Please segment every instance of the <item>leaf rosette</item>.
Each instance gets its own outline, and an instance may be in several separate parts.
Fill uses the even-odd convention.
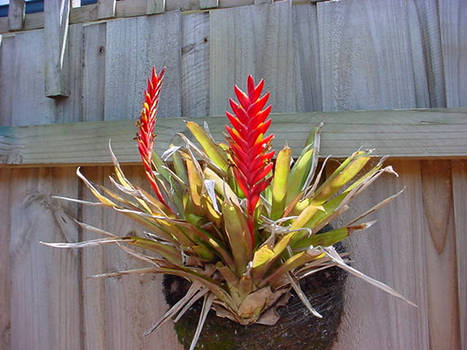
[[[275,155],[271,142],[274,136],[266,132],[273,121],[269,117],[272,107],[267,105],[269,93],[263,94],[264,80],[256,84],[252,76],[248,76],[246,92],[235,86],[234,91],[238,101],[230,99],[231,112],[227,112],[226,143],[217,143],[205,128],[190,120],[185,124],[199,145],[180,133],[180,145],[173,145],[160,156],[154,152],[156,117],[165,68],[158,75],[154,69],[148,81],[140,117],[137,123],[137,144],[151,192],[133,184],[126,178],[114,154],[110,150],[116,174],[111,178],[113,189],[90,183],[78,169],[77,174],[99,202],[90,202],[60,197],[85,204],[107,206],[134,220],[146,229],[144,233],[122,237],[84,223],[78,224],[102,237],[91,241],[72,243],[43,243],[58,248],[78,248],[114,244],[132,256],[147,263],[147,267],[101,274],[94,277],[103,278],[131,274],[156,273],[176,275],[192,282],[189,290],[146,334],[154,332],[169,319],[178,320],[197,300],[203,300],[199,323],[190,349],[194,348],[209,310],[214,309],[217,315],[245,325],[256,323],[271,325],[277,322],[279,315],[276,310],[287,298],[293,288],[307,309],[318,317],[322,317],[300,289],[299,281],[316,272],[336,266],[413,305],[400,294],[385,284],[365,275],[349,265],[345,258],[332,247],[353,233],[370,227],[375,221],[361,222],[365,217],[389,203],[402,191],[376,204],[348,223],[325,233],[319,233],[321,229],[348,210],[353,199],[385,173],[397,175],[390,166],[383,166],[384,159],[369,168],[370,151],[355,151],[324,179],[324,171],[327,159],[319,164],[320,125],[313,130],[298,157],[294,161],[290,147],[286,146]]]

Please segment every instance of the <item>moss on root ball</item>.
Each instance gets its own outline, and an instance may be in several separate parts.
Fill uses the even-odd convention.
[[[333,343],[336,338],[343,309],[346,273],[337,267],[329,269],[316,273],[301,281],[301,287],[312,304],[324,318],[320,319],[312,315],[306,308],[294,292],[287,305],[277,309],[281,317],[274,327],[256,324],[243,326],[224,318],[217,317],[214,311],[210,312],[202,330],[196,349],[201,350],[319,350],[328,349]],[[198,301],[174,326],[180,343],[188,349],[191,343],[198,321],[202,302]],[[189,287],[190,283],[180,277],[165,275],[164,280],[164,289],[167,302],[172,306],[184,295]]]

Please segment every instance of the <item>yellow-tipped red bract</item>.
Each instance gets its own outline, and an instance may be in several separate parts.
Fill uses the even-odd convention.
[[[388,286],[369,277],[350,267],[334,248],[334,244],[348,237],[353,231],[368,229],[375,221],[359,223],[363,218],[390,202],[398,193],[373,206],[354,219],[325,233],[319,233],[321,229],[345,212],[356,197],[384,173],[395,173],[390,166],[383,167],[382,161],[369,167],[371,153],[359,150],[347,158],[324,180],[324,165],[318,166],[320,127],[314,128],[302,151],[295,153],[287,146],[281,149],[274,163],[271,145],[272,135],[266,135],[271,122],[268,118],[272,107],[265,107],[270,93],[261,96],[264,83],[263,79],[256,85],[251,75],[247,80],[247,92],[234,88],[238,102],[230,100],[231,113],[226,112],[231,125],[226,127],[228,145],[216,142],[206,128],[191,120],[186,125],[199,145],[181,133],[178,141],[160,156],[154,152],[154,131],[158,103],[165,69],[158,74],[153,70],[145,94],[143,106],[138,124],[137,142],[145,173],[154,195],[130,182],[125,176],[115,156],[111,153],[116,175],[111,178],[113,189],[91,183],[78,169],[77,173],[101,205],[111,208],[141,224],[145,231],[127,236],[122,236],[79,222],[83,228],[104,236],[91,241],[75,243],[45,243],[58,248],[78,248],[115,243],[126,252],[146,263],[148,267],[99,275],[98,277],[112,277],[125,274],[156,273],[171,274],[190,280],[192,285],[185,297],[171,309],[147,333],[155,331],[170,318],[178,319],[196,299],[204,299],[201,317],[202,321],[212,307],[219,316],[228,318],[244,325],[255,323],[273,324],[280,318],[276,310],[280,299],[294,289],[311,313],[321,318],[312,301],[307,300],[296,281],[323,269],[337,266],[402,299],[407,300]],[[193,343],[193,348],[203,322],[200,322]],[[83,204],[97,204],[68,198]],[[293,164],[294,155],[299,157]]]

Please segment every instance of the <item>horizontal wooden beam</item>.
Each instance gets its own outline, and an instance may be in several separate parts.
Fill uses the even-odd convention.
[[[424,109],[381,111],[316,112],[310,113],[273,114],[271,131],[276,135],[273,146],[277,149],[287,144],[293,149],[295,156],[300,151],[312,127],[324,121],[321,140],[321,156],[331,155],[337,158],[345,157],[360,147],[374,149],[374,156],[388,155],[394,157],[430,158],[436,157],[451,158],[467,158],[467,108],[459,109]],[[19,127],[0,127],[0,167],[35,166],[56,166],[94,164],[110,164],[108,144],[110,138],[115,153],[122,163],[140,162],[133,137],[136,132],[135,121],[117,121],[88,122]],[[184,132],[189,135],[182,118],[158,119],[156,148],[160,152],[166,149],[170,143],[180,143],[177,133]],[[222,140],[226,119],[222,117],[210,117],[201,119],[192,119],[202,124],[206,121],[216,140]]]
[[[139,16],[148,14],[148,3],[151,2],[158,5],[152,5],[149,9],[150,13],[160,13],[161,4],[165,2],[165,11],[169,11],[178,10],[187,12],[205,10],[212,10],[212,6],[208,6],[203,9],[203,4],[212,4],[216,1],[199,1],[173,0],[167,1],[153,0],[148,2],[148,0],[122,0],[116,2],[114,12],[114,17],[120,18]],[[92,4],[79,7],[71,8],[69,24],[81,23],[85,23],[97,21],[105,17],[113,17],[104,15],[102,5],[99,9],[99,4]],[[25,15],[22,30],[30,30],[44,28],[44,12],[38,12]],[[228,8],[255,4],[256,0],[217,0],[218,8]],[[8,17],[0,17],[0,33],[9,32]]]

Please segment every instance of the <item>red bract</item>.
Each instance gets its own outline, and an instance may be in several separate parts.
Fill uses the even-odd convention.
[[[248,224],[254,247],[255,238],[254,233],[255,229],[254,224],[254,212],[262,191],[265,190],[270,183],[272,177],[267,177],[273,167],[271,160],[274,155],[274,151],[270,151],[271,145],[271,141],[275,135],[264,136],[271,123],[271,119],[267,119],[271,110],[271,106],[264,108],[269,98],[269,92],[260,97],[264,84],[264,80],[261,80],[257,86],[251,74],[247,80],[247,95],[235,85],[234,90],[239,103],[236,102],[232,99],[229,100],[233,113],[225,112],[233,127],[225,126],[230,137],[228,139],[234,164],[233,170],[235,177],[247,200]]]
[[[143,164],[147,178],[151,185],[159,201],[169,208],[157,184],[155,176],[152,167],[152,155],[155,137],[154,132],[156,117],[160,94],[165,68],[164,68],[157,74],[153,67],[151,78],[148,81],[147,88],[144,93],[144,98],[143,107],[141,111],[140,118],[137,124],[138,128],[137,136],[138,148]]]

